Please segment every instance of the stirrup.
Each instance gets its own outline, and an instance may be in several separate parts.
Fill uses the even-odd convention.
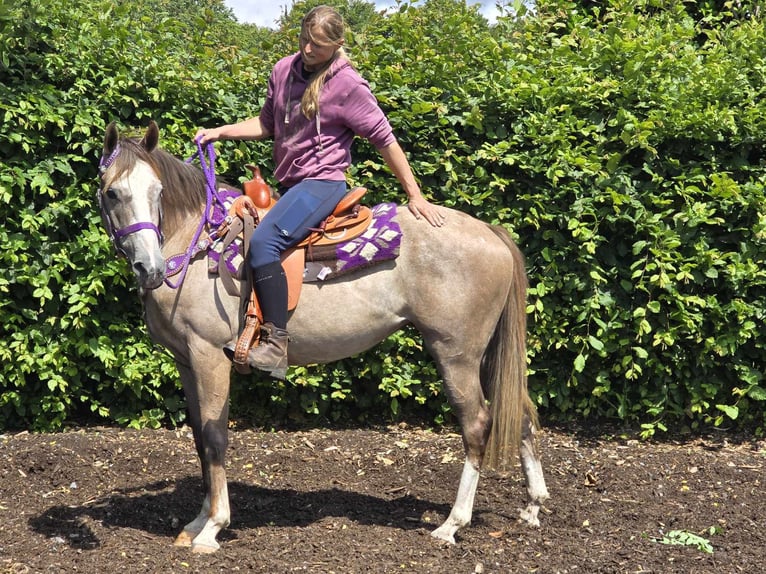
[[[236,371],[241,374],[246,375],[252,372],[251,368],[247,362],[242,363],[234,362],[238,338],[234,338],[223,346],[223,351],[228,360],[232,362]]]

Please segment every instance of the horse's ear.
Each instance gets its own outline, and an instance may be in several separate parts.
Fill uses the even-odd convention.
[[[159,139],[159,130],[158,126],[154,120],[151,120],[147,129],[147,131],[144,137],[141,141],[140,144],[149,152],[153,151],[157,146]]]
[[[118,130],[116,126],[116,122],[113,121],[107,126],[105,134],[104,146],[103,153],[104,157],[109,157],[116,147],[119,139],[119,134]]]

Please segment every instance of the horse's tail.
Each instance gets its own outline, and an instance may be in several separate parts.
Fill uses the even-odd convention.
[[[507,245],[512,255],[512,271],[508,296],[492,337],[485,352],[482,367],[482,382],[490,404],[492,424],[484,459],[484,467],[505,469],[518,451],[525,415],[535,429],[539,425],[536,408],[529,396],[527,386],[526,339],[527,324],[526,317],[526,294],[528,283],[523,255],[505,228],[498,226],[490,226],[496,235]]]

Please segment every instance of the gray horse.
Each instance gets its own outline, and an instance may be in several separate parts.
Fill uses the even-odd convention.
[[[327,363],[365,351],[408,324],[419,330],[443,380],[443,387],[461,427],[466,457],[454,505],[446,521],[432,533],[436,538],[455,544],[455,533],[470,522],[481,467],[505,468],[518,452],[527,484],[528,502],[520,517],[531,525],[539,526],[538,511],[548,494],[535,444],[537,414],[526,388],[526,278],[523,257],[505,229],[484,223],[462,213],[448,209],[445,227],[436,228],[416,220],[405,207],[396,213],[403,235],[398,259],[320,283],[304,284],[299,305],[289,318],[291,365]],[[102,184],[98,194],[103,220],[117,250],[128,259],[136,275],[151,338],[172,352],[181,378],[206,492],[200,513],[180,533],[175,542],[200,553],[218,550],[217,534],[231,522],[225,464],[231,366],[221,349],[238,331],[240,302],[222,287],[220,278],[209,272],[204,256],[193,258],[181,285],[168,285],[165,261],[173,254],[187,252],[204,216],[208,190],[205,173],[158,148],[159,130],[153,121],[142,139],[121,137],[113,123],[107,127],[100,169]]]

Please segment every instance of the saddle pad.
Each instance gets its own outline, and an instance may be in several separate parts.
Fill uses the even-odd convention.
[[[397,207],[396,203],[385,203],[372,207],[372,221],[369,228],[361,235],[347,242],[334,245],[307,250],[304,282],[314,282],[336,278],[350,272],[382,262],[395,259],[399,254],[402,232],[396,219]]]
[[[316,246],[306,250],[306,269],[304,273],[304,282],[313,282],[331,279],[360,268],[367,267],[376,263],[394,259],[398,256],[402,234],[401,229],[395,217],[397,208],[396,203],[385,203],[372,207],[372,221],[368,230],[361,235],[350,241],[329,246]],[[241,279],[241,273],[243,261],[241,243],[239,239],[230,245],[224,254],[215,248],[208,250],[210,273],[217,274],[219,257],[224,256],[227,267],[234,277]]]

